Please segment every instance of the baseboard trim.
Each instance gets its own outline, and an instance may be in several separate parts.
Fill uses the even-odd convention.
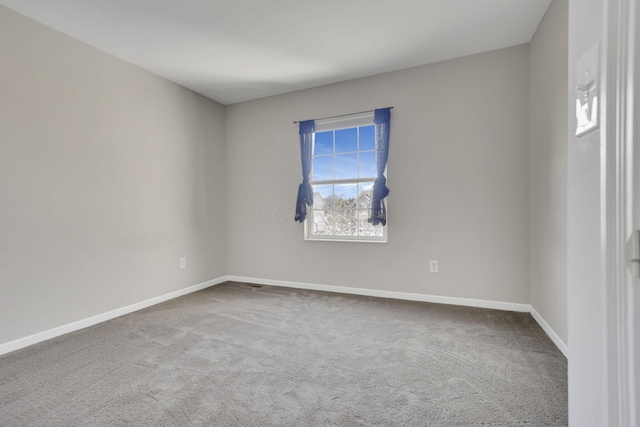
[[[551,327],[537,311],[532,305],[529,312],[562,353],[568,360],[568,348],[567,344],[563,341]]]
[[[0,345],[0,356],[64,334],[72,332],[106,321],[191,293],[228,281],[232,281],[266,285],[367,296],[434,303],[513,311],[530,313],[536,321],[563,354],[568,358],[568,346],[556,333],[535,309],[528,304],[512,303],[496,301],[440,296],[424,294],[388,291],[359,288],[286,281],[230,275],[226,275],[209,281],[113,310],[12,341]]]
[[[568,359],[568,346],[533,307],[528,304],[513,303],[465,298],[439,296],[424,294],[411,293],[376,290],[364,288],[358,288],[285,281],[241,276],[228,275],[225,280],[240,282],[312,290],[368,296],[435,303],[512,311],[530,313],[543,330],[562,353]]]
[[[293,288],[359,295],[415,301],[474,307],[494,309],[507,311],[530,312],[530,304],[525,304],[465,298],[439,296],[424,294],[377,290],[363,288],[345,287],[339,286],[315,284],[300,282],[295,282],[228,275],[226,280],[233,281]]]
[[[2,344],[0,344],[0,355],[24,348],[49,339],[78,330],[109,320],[161,303],[182,296],[225,282],[227,279],[226,275],[218,278],[156,297],[113,310],[54,328],[22,338]]]

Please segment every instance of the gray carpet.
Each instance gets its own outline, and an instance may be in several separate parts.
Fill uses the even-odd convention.
[[[226,283],[0,357],[0,426],[529,426],[567,426],[567,361],[529,314],[355,296],[233,283]]]

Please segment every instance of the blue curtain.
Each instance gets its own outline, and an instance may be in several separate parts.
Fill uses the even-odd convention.
[[[313,190],[309,180],[312,160],[313,140],[315,128],[315,120],[307,120],[299,123],[300,145],[302,172],[303,180],[298,189],[295,220],[300,222],[304,221],[307,215],[307,206],[313,205]]]
[[[384,202],[384,198],[389,194],[389,190],[386,185],[386,179],[384,175],[388,158],[389,150],[390,122],[390,108],[384,108],[382,109],[376,109],[374,114],[375,134],[377,173],[377,179],[375,180],[372,192],[372,205],[370,217],[368,220],[372,225],[386,225],[386,211]]]

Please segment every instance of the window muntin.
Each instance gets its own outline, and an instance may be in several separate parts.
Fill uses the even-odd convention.
[[[377,176],[375,144],[375,127],[369,122],[349,127],[343,126],[332,129],[327,125],[324,130],[315,130],[312,163],[311,180],[314,196],[314,202],[310,209],[305,230],[305,240],[373,241],[386,242],[386,227],[371,225],[368,221],[371,208],[371,190]]]

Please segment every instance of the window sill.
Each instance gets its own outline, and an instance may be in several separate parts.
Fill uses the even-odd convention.
[[[367,243],[384,244],[388,243],[388,240],[367,239],[353,238],[352,239],[348,238],[318,238],[308,237],[304,239],[305,241],[320,242],[330,242],[353,243]]]

